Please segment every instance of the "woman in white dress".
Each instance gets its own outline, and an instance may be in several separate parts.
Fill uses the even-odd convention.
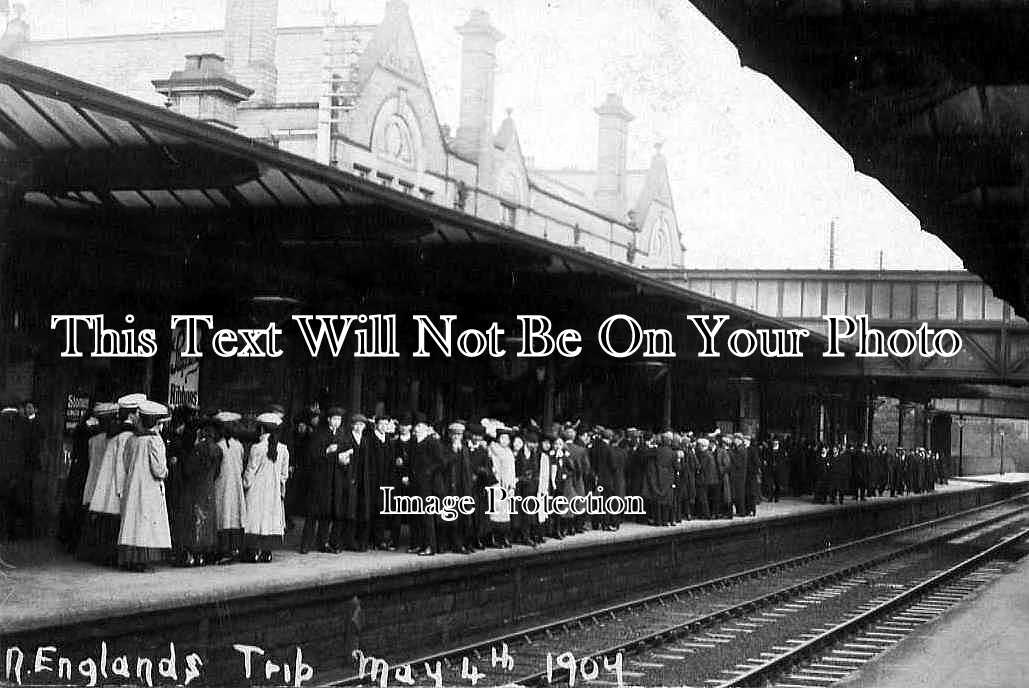
[[[109,439],[118,433],[118,405],[114,403],[100,403],[93,409],[100,431],[88,439],[88,452],[89,466],[82,494],[81,506],[83,519],[75,554],[79,560],[100,562],[100,558],[97,554],[100,543],[100,536],[96,522],[96,516],[90,517],[90,503],[95,492],[101,466]]]
[[[126,444],[125,454],[126,476],[121,498],[121,524],[118,542],[118,562],[121,567],[138,572],[150,571],[152,564],[162,560],[171,547],[171,535],[165,495],[164,480],[168,474],[165,443],[160,434],[161,422],[169,417],[167,407],[155,402],[144,401],[139,404],[140,430]]]
[[[222,454],[222,461],[216,473],[215,484],[215,510],[217,538],[217,549],[219,553],[219,564],[228,564],[238,558],[243,548],[243,521],[245,510],[244,490],[242,480],[244,469],[244,446],[233,434],[234,426],[241,418],[240,414],[223,410],[214,416],[221,425],[222,438],[217,442]]]
[[[508,496],[515,494],[516,476],[514,453],[510,450],[511,438],[511,430],[504,427],[495,428],[496,439],[490,443],[488,450],[494,475],[498,483],[490,488],[495,491],[493,510],[490,514],[491,527],[490,544],[496,547],[510,548],[510,526],[511,518],[509,501],[501,499],[498,488],[503,488]]]
[[[89,526],[92,530],[90,548],[94,562],[114,566],[118,564],[118,544],[122,513],[122,497],[125,485],[127,464],[125,454],[127,446],[136,433],[139,405],[147,399],[141,392],[123,396],[118,401],[118,419],[115,424],[116,432],[108,436],[97,472],[94,486],[91,493],[84,493],[84,500],[89,496]]]
[[[251,448],[248,465],[243,477],[243,483],[246,494],[246,512],[244,523],[247,556],[244,561],[268,563],[272,560],[272,545],[282,543],[285,525],[284,502],[285,488],[289,475],[289,451],[279,438],[279,430],[282,420],[278,414],[269,412],[259,415],[257,419],[260,427],[260,438]]]

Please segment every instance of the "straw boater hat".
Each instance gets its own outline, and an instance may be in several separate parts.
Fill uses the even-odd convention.
[[[100,402],[95,405],[93,409],[94,416],[106,416],[116,414],[119,408],[118,403],[106,402]]]
[[[259,414],[256,419],[258,423],[275,427],[279,426],[282,422],[281,416],[277,413],[269,411]]]
[[[156,417],[161,418],[169,415],[168,408],[162,404],[154,401],[144,399],[138,403],[138,410],[141,415]]]
[[[448,431],[452,433],[459,434],[463,434],[466,429],[466,425],[461,421],[455,421],[448,425]]]
[[[147,400],[146,395],[141,393],[133,393],[120,397],[117,403],[119,408],[131,410],[140,408],[141,403]]]
[[[240,421],[242,417],[239,413],[228,411],[221,411],[214,415],[214,419],[220,422],[225,423],[235,422]]]

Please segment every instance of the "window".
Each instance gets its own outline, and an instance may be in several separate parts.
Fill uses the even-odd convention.
[[[423,164],[422,141],[420,132],[418,115],[408,100],[404,89],[399,90],[384,100],[373,122],[370,146],[373,152],[382,160],[396,166],[421,171]]]
[[[514,228],[516,223],[517,210],[516,206],[506,203],[501,202],[501,223]]]
[[[671,267],[674,262],[674,254],[671,228],[666,217],[662,216],[653,224],[649,253],[650,266],[663,267]]]
[[[383,140],[385,157],[406,166],[414,166],[414,148],[410,128],[401,116],[394,114],[386,124]]]

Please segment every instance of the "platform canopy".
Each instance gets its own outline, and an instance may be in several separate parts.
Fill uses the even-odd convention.
[[[445,309],[458,304],[477,312],[576,314],[648,313],[663,323],[673,320],[685,327],[684,313],[729,314],[736,327],[790,328],[794,325],[666,283],[628,265],[501,226],[219,128],[15,60],[0,58],[0,171],[22,201],[19,212],[57,221],[21,229],[23,235],[49,232],[45,241],[86,243],[92,236],[103,246],[176,260],[183,275],[171,287],[200,299],[217,297],[229,288],[257,293],[264,288],[298,283],[333,304],[332,294],[347,293],[355,304]],[[236,284],[211,273],[238,262]],[[813,333],[808,344],[821,350],[823,341]],[[280,283],[271,285],[266,277],[274,272]],[[248,271],[255,283],[244,284]],[[65,305],[76,306],[73,295]]]
[[[937,235],[1023,317],[1029,316],[1029,201],[1029,146],[1025,137],[1029,118],[1029,0],[986,2],[982,0],[691,0],[738,48],[742,64],[768,75],[852,154],[857,170],[877,178],[918,216],[924,229]]]

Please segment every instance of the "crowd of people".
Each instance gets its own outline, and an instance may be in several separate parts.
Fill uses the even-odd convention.
[[[60,537],[80,559],[134,571],[149,571],[156,562],[169,561],[181,566],[268,561],[300,517],[299,553],[401,549],[424,556],[445,552],[468,554],[486,548],[535,547],[548,538],[560,539],[590,530],[617,530],[624,520],[665,527],[688,520],[755,516],[761,502],[810,493],[821,503],[932,490],[947,479],[946,463],[935,453],[878,447],[800,444],[787,437],[757,442],[743,433],[652,432],[568,423],[542,428],[532,421],[519,427],[488,419],[434,425],[423,415],[370,418],[333,406],[323,411],[314,403],[288,424],[285,409],[274,405],[251,417],[224,410],[202,413],[191,407],[168,408],[134,393],[114,402],[97,404],[75,430]],[[495,490],[522,497],[638,496],[643,509],[635,513],[521,513],[489,498]],[[477,508],[445,517],[439,513],[395,514],[384,508],[384,488],[389,494],[421,498],[465,497]]]

